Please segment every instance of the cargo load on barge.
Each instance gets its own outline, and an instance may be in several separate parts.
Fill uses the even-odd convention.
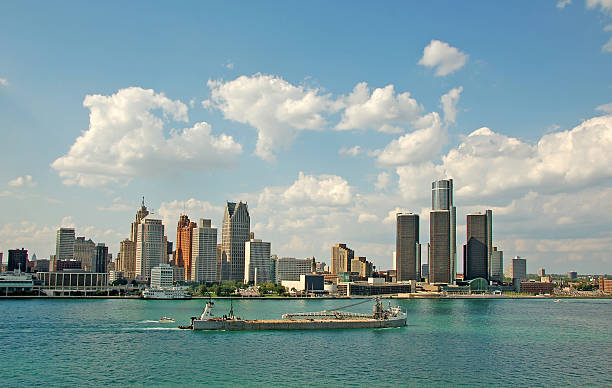
[[[199,317],[192,317],[190,325],[179,327],[183,329],[200,330],[296,330],[323,329],[379,328],[401,327],[406,325],[406,313],[398,306],[385,308],[380,299],[376,298],[372,314],[351,313],[337,310],[316,312],[284,314],[280,320],[247,320],[234,316],[233,305],[228,314],[221,317],[215,317],[212,312],[214,305],[213,300],[208,301],[204,310]],[[352,306],[366,302],[370,299],[351,305]]]

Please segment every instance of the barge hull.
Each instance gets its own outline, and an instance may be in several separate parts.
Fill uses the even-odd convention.
[[[230,331],[245,330],[308,330],[331,329],[347,329],[370,328],[381,328],[402,327],[406,325],[406,318],[398,318],[400,319],[378,320],[316,320],[312,321],[300,320],[226,320],[194,320],[191,328],[194,330],[226,330]]]

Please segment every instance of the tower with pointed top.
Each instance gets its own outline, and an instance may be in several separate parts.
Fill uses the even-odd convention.
[[[193,231],[197,226],[196,222],[191,222],[187,215],[184,214],[180,216],[177,227],[176,251],[175,266],[183,267],[185,272],[185,279],[189,281],[192,277],[193,265],[192,258]]]
[[[244,281],[245,267],[245,242],[250,241],[250,217],[247,204],[242,202],[236,203],[226,201],[222,227],[222,253],[221,264],[222,280]]]

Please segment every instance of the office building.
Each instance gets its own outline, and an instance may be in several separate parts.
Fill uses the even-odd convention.
[[[612,293],[612,279],[607,279],[602,276],[601,275],[598,279],[598,286],[599,290],[601,293],[605,293],[607,294]]]
[[[61,228],[57,230],[56,243],[56,251],[55,260],[70,260],[74,258],[75,228]]]
[[[452,271],[451,248],[450,243],[451,235],[450,231],[451,227],[451,212],[448,210],[432,210],[430,213],[430,230],[429,257],[429,277],[428,279],[430,284],[439,283],[447,284],[451,283],[453,273]]]
[[[374,271],[374,267],[372,262],[367,261],[367,257],[358,257],[351,260],[351,268],[350,272],[358,274],[358,276],[362,278],[366,278],[371,277]]]
[[[151,288],[165,288],[173,286],[173,271],[172,267],[168,264],[159,264],[161,265],[151,268]]]
[[[222,280],[244,281],[245,256],[245,242],[249,241],[250,237],[250,217],[247,204],[240,202],[237,204],[233,202],[226,202],[222,227],[222,261],[221,266],[222,276]]]
[[[267,283],[271,281],[270,274],[270,267],[271,243],[262,241],[261,239],[255,239],[254,235],[249,241],[245,242],[245,264],[244,283],[248,284],[248,283],[252,282],[256,285],[262,283]]]
[[[419,280],[420,276],[420,255],[419,232],[419,215],[410,213],[398,213],[396,216],[396,240],[395,263],[395,268],[397,272],[397,281]]]
[[[490,262],[489,247],[491,243],[490,229],[492,212],[488,209],[486,214],[474,213],[467,215],[467,241],[464,247],[464,261],[463,265],[464,271],[464,280],[467,281],[479,278],[483,278],[489,281],[490,275]]]
[[[137,242],[138,234],[138,225],[140,225],[142,219],[149,215],[149,211],[145,205],[144,198],[143,196],[141,206],[138,210],[135,216],[135,221],[131,223],[131,229],[130,240],[134,242],[135,243]]]
[[[542,277],[546,276],[546,273],[544,268],[539,268],[537,274],[538,272],[538,276]]]
[[[136,243],[128,239],[124,239],[124,240],[120,242],[120,252],[117,265],[117,270],[122,271],[125,277],[129,279],[136,279]]]
[[[163,243],[164,231],[164,227],[161,219],[157,218],[152,215],[148,215],[142,219],[137,228],[136,255],[136,272],[137,276],[140,280],[148,282],[150,279],[151,269],[161,264],[166,247]]]
[[[421,277],[423,278],[427,278],[429,274],[429,268],[428,264],[422,264],[421,267]]]
[[[299,280],[292,281],[290,280],[284,280],[280,283],[291,293],[297,292],[298,293],[305,292],[309,293],[322,294],[324,293],[324,276],[312,274],[308,275],[303,274],[299,276]]]
[[[456,278],[457,265],[456,242],[456,208],[454,204],[453,183],[453,179],[443,179],[432,182],[432,210],[449,210],[449,237],[448,235],[450,254],[449,252],[450,262],[450,283],[454,282]],[[430,266],[430,273],[431,271],[431,264]]]
[[[28,254],[28,250],[23,248],[21,249],[8,250],[8,265],[6,271],[11,272],[15,270],[18,270],[22,272],[27,272]]]
[[[567,273],[567,277],[571,280],[573,280],[577,279],[578,275],[576,271],[568,271]]]
[[[193,229],[197,227],[196,223],[190,221],[187,215],[181,215],[178,222],[177,228],[176,251],[174,261],[174,265],[185,268],[185,279],[192,280],[192,256],[193,234]],[[167,237],[164,241],[164,257],[167,257]]]
[[[497,249],[497,247],[493,247],[493,251],[491,253],[491,263],[490,280],[496,282],[500,284],[503,282],[503,251]]]
[[[87,272],[98,272],[94,270],[95,249],[96,245],[91,239],[85,240],[85,237],[77,237],[74,243],[74,259],[82,262],[83,269]]]
[[[300,275],[312,274],[313,259],[304,259],[288,258],[272,258],[275,277],[275,283],[280,285],[283,280],[290,280],[295,281],[300,279]]]
[[[331,249],[331,273],[336,274],[343,272],[350,272],[351,261],[354,257],[354,252],[352,249],[348,248],[346,244],[339,244],[334,245]]]
[[[109,253],[108,255],[108,247],[103,243],[98,243],[95,247],[95,254],[94,267],[93,272],[98,273],[104,273],[108,272],[107,265]]]
[[[191,281],[200,282],[217,282],[217,228],[212,228],[210,219],[200,219],[197,227],[193,229],[192,238],[192,260]]]

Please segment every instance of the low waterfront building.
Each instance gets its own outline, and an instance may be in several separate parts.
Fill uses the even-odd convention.
[[[554,283],[538,282],[531,281],[529,282],[520,282],[520,293],[541,294],[551,294],[554,289]]]
[[[81,270],[82,268],[82,262],[77,260],[55,260],[54,262],[54,266],[53,271],[57,271],[74,270]]]
[[[368,281],[361,281],[342,283],[344,282],[338,282],[338,294],[347,296],[362,295],[389,295],[403,293],[411,293],[416,285],[415,281],[404,282],[400,283],[392,283],[386,282],[381,278],[369,278]]]
[[[606,279],[602,276],[600,276],[598,280],[599,291],[607,294],[612,293],[612,279]]]
[[[318,275],[308,274],[310,275],[301,274],[298,281],[285,280],[281,282],[281,285],[285,287],[288,291],[293,292],[324,293],[324,275]]]
[[[70,295],[77,292],[85,295],[99,291],[109,291],[108,282],[109,284],[109,273],[94,273],[78,271],[63,271],[61,272],[38,272],[37,277],[41,284],[42,291],[49,296],[60,295]]]
[[[159,264],[161,265],[151,268],[151,288],[160,288],[171,287],[173,286],[174,272],[173,268],[168,264]]]
[[[124,279],[125,277],[125,275],[123,271],[120,271],[113,270],[109,271],[109,283],[112,283],[117,280]]]
[[[32,292],[34,287],[34,279],[32,274],[27,273],[16,270],[15,271],[5,272],[0,273],[0,295],[6,296],[24,293]]]

